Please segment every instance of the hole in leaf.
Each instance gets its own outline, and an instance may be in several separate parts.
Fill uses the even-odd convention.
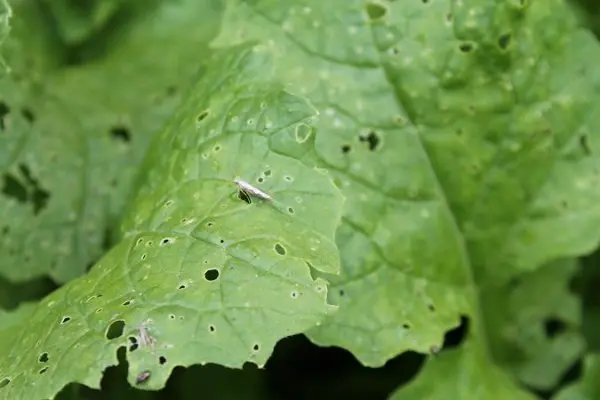
[[[64,316],[66,317],[63,317],[60,323],[63,324],[68,323],[71,319],[72,318],[68,316]]]
[[[225,240],[224,239],[220,239],[220,243],[223,244],[225,243]]]
[[[159,363],[160,365],[164,365],[167,361],[166,357],[162,356],[160,356],[159,359]]]
[[[35,121],[35,117],[31,110],[30,110],[27,108],[23,108],[21,111],[21,113],[23,117],[27,122],[32,123]]]
[[[4,379],[0,380],[0,388],[3,388],[8,385],[11,381],[9,378],[2,378]]]
[[[219,276],[219,271],[216,269],[210,269],[206,271],[205,272],[204,276],[207,281],[215,281]]]
[[[262,183],[264,182],[264,178],[260,177],[258,179],[257,177],[257,181],[258,183]]]
[[[257,352],[257,350],[258,352],[260,348],[259,344],[254,344],[253,347],[253,351]]]
[[[343,145],[341,148],[342,153],[346,154],[350,152],[351,150],[351,146],[349,145]]]
[[[147,254],[142,254],[141,258],[140,256],[141,260],[145,260],[147,258]]]
[[[459,50],[464,53],[468,53],[472,51],[473,49],[473,45],[470,43],[461,43],[459,46]]]
[[[205,225],[209,228],[210,228],[214,225],[213,222],[209,222]]]
[[[49,359],[48,353],[46,351],[39,356],[39,362],[44,363],[46,363]]]
[[[582,150],[585,155],[591,155],[592,152],[590,146],[589,147],[588,136],[585,134],[581,134],[583,135],[579,136],[579,143]]]
[[[288,211],[290,214],[294,214],[295,211],[294,210],[291,206],[290,208],[289,206]]]
[[[247,204],[251,204],[251,198],[249,195],[249,194],[242,190],[239,190],[238,193],[238,198],[243,201],[247,203]]]
[[[286,250],[281,244],[277,243],[276,245],[275,243],[274,250],[280,255],[284,255],[286,254]]]
[[[132,352],[138,349],[138,345],[137,338],[131,336],[128,338],[130,342],[129,351]]]
[[[187,285],[185,284],[181,284],[178,288],[179,290],[186,289],[187,287]]]
[[[210,332],[214,332],[216,331],[216,327],[213,325],[209,325],[209,330]]]
[[[4,178],[2,193],[4,195],[15,200],[20,203],[23,203],[27,201],[28,195],[27,188],[12,175],[10,174],[5,174],[3,178]]]
[[[376,150],[380,142],[380,138],[378,136],[374,131],[370,131],[367,135],[363,135],[359,136],[359,140],[368,144],[368,147],[370,151],[372,151]]]
[[[381,18],[386,14],[387,10],[382,4],[380,4],[371,2],[366,4],[366,10],[368,15],[371,20],[375,20]]]
[[[0,102],[0,131],[4,131],[6,127],[5,124],[5,117],[10,113],[10,109],[6,103],[2,102]]]
[[[208,110],[206,110],[202,112],[197,116],[197,122],[201,122],[202,121],[207,117],[209,113]]]
[[[32,175],[29,169],[26,165],[20,164],[19,168],[27,183],[31,188],[30,199],[33,204],[34,210],[34,214],[37,215],[41,210],[45,208],[49,199],[50,195],[46,190],[42,189],[37,180]]]
[[[159,245],[162,246],[169,244],[173,242],[173,239],[171,238],[163,238],[160,243]]]
[[[111,137],[116,140],[119,140],[126,143],[131,141],[131,135],[128,129],[122,126],[116,126],[111,129],[110,132]]]
[[[447,332],[444,337],[443,349],[455,348],[461,345],[467,336],[469,329],[470,322],[468,318],[464,315],[460,317],[460,322],[459,326]]]
[[[508,33],[501,35],[498,39],[498,46],[502,49],[504,50],[507,49],[510,44],[511,40],[511,34],[509,33]]]
[[[284,176],[284,180],[289,181],[287,182],[291,182],[293,181],[293,177],[291,176]]]
[[[105,335],[106,339],[111,340],[121,337],[123,334],[125,323],[123,320],[118,320],[111,323],[106,331]]]
[[[264,175],[266,176],[270,176],[272,172],[271,170],[266,170],[265,172],[264,170]]]
[[[48,369],[48,367],[42,367],[44,368],[40,369],[39,374],[44,374]]]
[[[133,302],[130,300],[128,300],[124,302],[123,301],[122,306],[128,306]]]
[[[566,331],[567,327],[565,323],[555,318],[551,318],[544,320],[544,327],[547,338],[553,338],[557,336]]]
[[[292,298],[297,298],[298,296],[298,292],[294,291],[292,291],[290,295]]]

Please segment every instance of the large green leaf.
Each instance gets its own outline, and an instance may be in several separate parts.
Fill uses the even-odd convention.
[[[199,2],[192,0],[174,3],[169,1],[149,7],[146,2],[132,2],[138,7],[127,14],[128,19],[104,34],[102,42],[96,42],[91,49],[83,48],[76,54],[63,47],[53,34],[37,1],[21,0],[15,6],[15,25],[6,46],[13,73],[0,82],[0,109],[4,123],[0,132],[0,168],[3,190],[0,194],[0,274],[12,280],[24,280],[47,274],[57,281],[64,282],[80,275],[103,254],[109,230],[114,224],[127,200],[133,175],[153,134],[172,113],[189,82],[198,72],[199,64],[209,53],[206,44],[216,31],[221,8],[218,2]],[[83,64],[68,64],[76,61]]]
[[[124,239],[99,262],[88,275],[72,281],[43,300],[14,337],[0,337],[0,378],[2,399],[34,399],[51,397],[66,384],[73,381],[97,388],[104,368],[117,363],[116,349],[130,345],[137,335],[137,348],[128,351],[129,383],[136,385],[136,377],[149,370],[149,379],[138,386],[148,389],[160,389],[175,366],[212,363],[239,368],[248,360],[262,367],[280,338],[305,331],[319,324],[335,307],[327,304],[327,281],[310,276],[314,272],[333,274],[339,272],[339,258],[334,235],[340,221],[344,198],[325,171],[314,167],[308,151],[321,134],[313,129],[315,110],[306,100],[288,93],[271,78],[270,55],[259,47],[249,45],[222,52],[207,65],[207,73],[190,91],[190,95],[154,142],[145,161],[146,173],[123,226]],[[241,198],[233,181],[237,176],[271,194],[273,201],[253,197],[250,204]],[[140,326],[153,338],[153,344],[145,343]]]
[[[488,354],[490,337],[497,333],[485,329],[484,318],[496,310],[479,293],[498,290],[514,278],[559,257],[575,256],[591,250],[600,238],[597,203],[600,195],[598,175],[600,160],[592,155],[599,151],[594,128],[598,123],[598,76],[594,67],[600,55],[598,44],[589,33],[580,29],[562,0],[547,2],[427,1],[419,2],[309,1],[280,2],[265,0],[229,3],[221,34],[214,42],[217,47],[252,39],[262,41],[277,56],[277,75],[290,89],[308,97],[322,113],[317,129],[328,132],[314,143],[321,166],[330,169],[348,199],[337,239],[342,255],[343,274],[332,280],[331,300],[340,305],[340,311],[308,336],[317,343],[348,348],[366,365],[377,366],[409,348],[423,353],[440,346],[444,332],[458,324],[460,314],[472,319],[473,334],[467,342],[468,348],[441,358],[462,362],[448,372],[448,378],[465,373],[459,365],[477,367],[481,382],[491,383],[489,389],[465,386],[462,393],[496,393],[492,377],[500,376]],[[427,388],[427,377],[439,378],[426,370],[418,387]]]

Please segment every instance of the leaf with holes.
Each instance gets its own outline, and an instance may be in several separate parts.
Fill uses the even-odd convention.
[[[578,28],[574,17],[563,2],[488,2],[484,0],[387,2],[297,0],[284,5],[273,0],[230,1],[221,33],[212,44],[222,47],[252,39],[266,44],[278,62],[275,73],[288,88],[309,98],[323,116],[317,123],[317,130],[327,132],[316,139],[314,149],[319,165],[330,170],[348,198],[337,240],[342,259],[342,275],[331,278],[330,301],[340,304],[340,311],[308,335],[315,343],[348,348],[364,365],[379,366],[406,349],[426,353],[441,346],[445,332],[458,325],[461,315],[471,321],[470,350],[445,357],[438,363],[467,379],[477,363],[484,372],[496,361],[485,357],[496,333],[485,329],[485,318],[496,311],[480,293],[496,291],[516,277],[531,272],[548,261],[589,252],[600,240],[600,216],[598,212],[600,159],[592,156],[600,150],[598,134],[600,77],[595,66],[600,58],[599,46],[589,32]],[[487,388],[463,387],[463,397]],[[437,374],[425,372],[417,387],[426,388],[425,380]]]
[[[490,290],[482,294],[487,309],[494,310],[486,315],[486,331],[497,333],[489,336],[489,344],[495,359],[501,365],[509,369],[524,383],[539,390],[550,390],[557,385],[566,372],[582,355],[585,344],[581,332],[581,303],[579,298],[569,291],[569,284],[577,268],[577,261],[573,259],[554,261],[535,271],[530,272],[512,280],[502,288]]]
[[[187,0],[175,3],[165,1],[148,8],[146,2],[127,2],[119,12],[119,24],[111,24],[111,29],[86,47],[64,48],[52,33],[47,16],[38,1],[20,1],[15,8],[14,26],[5,48],[13,73],[0,82],[0,275],[16,282],[48,274],[57,282],[64,282],[80,275],[116,241],[111,231],[128,199],[132,179],[151,137],[176,107],[188,82],[198,73],[203,56],[208,55],[207,42],[215,33],[221,9],[218,2]]]
[[[147,168],[123,226],[124,239],[103,258],[88,275],[68,283],[43,300],[13,339],[0,338],[7,350],[0,362],[0,378],[9,381],[0,392],[2,398],[27,399],[51,397],[66,384],[74,381],[97,388],[104,368],[117,363],[116,349],[128,346],[129,383],[143,389],[161,388],[175,366],[212,363],[238,368],[248,361],[263,366],[279,339],[313,328],[337,308],[327,303],[327,281],[311,276],[319,272],[333,274],[339,273],[339,257],[334,238],[343,207],[343,197],[326,172],[315,167],[310,150],[319,137],[313,128],[316,112],[308,102],[287,92],[272,78],[269,53],[260,47],[244,46],[220,53],[207,65],[207,73],[191,90],[190,95],[155,140],[144,163]],[[241,196],[234,179],[239,178],[270,195],[273,200]]]

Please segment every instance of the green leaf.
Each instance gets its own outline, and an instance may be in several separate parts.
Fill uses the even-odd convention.
[[[68,52],[53,35],[37,2],[20,1],[15,11],[15,26],[6,45],[13,74],[0,81],[0,103],[4,124],[0,136],[0,232],[0,274],[16,282],[48,274],[57,282],[65,282],[80,275],[104,253],[112,228],[128,201],[133,176],[154,133],[173,112],[190,80],[198,74],[199,60],[208,55],[207,42],[215,34],[221,9],[217,2],[186,1],[173,4],[167,1],[149,9],[146,3],[135,2],[137,8],[127,21],[116,27],[91,49],[84,48],[75,54]]]
[[[496,361],[501,365],[511,370],[521,381],[530,387],[542,390],[550,390],[556,386],[567,371],[582,355],[585,345],[581,332],[581,300],[569,290],[569,284],[578,266],[576,258],[552,262],[535,271],[523,275],[498,290],[491,290],[484,293],[486,308],[486,331],[497,333],[489,336],[489,345]]]
[[[59,32],[61,39],[68,43],[81,43],[100,30],[109,22],[114,22],[115,16],[125,8],[123,4],[129,2],[126,0],[88,0],[75,2],[71,0],[43,0],[44,9],[51,14],[56,22],[55,25]],[[156,7],[155,1],[154,4],[146,5],[146,7]]]
[[[480,357],[480,351],[468,345],[464,348],[445,351],[436,358],[429,360],[423,371],[418,378],[414,380],[390,397],[390,400],[406,400],[429,399],[433,400],[453,398],[502,400],[506,399],[523,400],[534,400],[535,397],[527,394],[515,385],[503,372],[493,365],[489,365],[489,360]]]
[[[600,397],[600,387],[598,383],[600,375],[600,355],[593,353],[586,356],[583,376],[579,382],[572,384],[558,393],[552,400],[592,400]]]
[[[9,21],[12,16],[12,10],[8,3],[8,0],[0,0],[0,48],[6,37],[10,29]],[[0,75],[4,73],[5,66],[2,58],[0,56],[0,67],[3,69],[0,71]]]
[[[469,350],[457,350],[444,365],[467,378],[475,369],[489,390],[475,384],[461,388],[463,397],[483,390],[491,399],[501,383],[491,383],[500,374],[488,355],[491,337],[497,333],[485,329],[485,316],[496,311],[480,294],[494,290],[556,258],[571,257],[593,250],[600,238],[597,204],[600,194],[597,134],[599,77],[594,66],[599,60],[598,44],[589,32],[578,28],[574,17],[562,1],[528,3],[516,1],[492,3],[481,0],[412,2],[298,1],[284,4],[267,0],[230,2],[216,47],[251,40],[262,41],[277,57],[276,74],[291,90],[307,96],[323,115],[316,128],[325,133],[314,144],[320,165],[330,170],[348,198],[336,240],[341,251],[343,273],[331,279],[330,301],[340,305],[340,311],[308,335],[316,343],[347,348],[365,365],[378,366],[407,349],[424,353],[441,345],[444,333],[457,325],[461,314],[472,320],[473,334],[467,342]],[[427,388],[427,379],[442,371],[432,367],[436,372],[427,373],[415,387]]]
[[[325,280],[311,277],[312,272],[338,273],[340,261],[334,238],[343,205],[343,197],[326,172],[311,165],[310,155],[299,157],[319,137],[312,127],[317,112],[306,100],[286,92],[270,75],[270,55],[259,47],[244,46],[220,53],[206,67],[207,74],[190,90],[190,95],[154,141],[145,162],[148,168],[124,225],[124,238],[86,276],[72,281],[45,298],[12,339],[0,338],[6,357],[0,360],[1,379],[10,379],[0,395],[14,400],[53,397],[65,384],[75,381],[97,389],[104,367],[117,364],[116,350],[137,341],[138,348],[128,352],[129,383],[136,386],[136,378],[147,371],[149,378],[137,386],[144,389],[160,389],[175,366],[212,363],[238,368],[249,361],[262,367],[280,338],[305,331],[318,324],[337,307],[326,304],[327,288]],[[253,197],[250,204],[241,199],[233,179],[237,176],[271,194],[273,201]],[[143,341],[140,326],[151,338]],[[48,360],[42,366],[38,360],[45,354]],[[299,141],[297,132],[306,133]]]

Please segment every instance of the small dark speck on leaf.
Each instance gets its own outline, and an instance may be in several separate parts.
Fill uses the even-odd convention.
[[[403,328],[407,330],[410,329],[410,325],[408,323],[404,323],[402,326]]]
[[[378,136],[374,131],[370,131],[367,135],[363,135],[359,136],[359,140],[362,142],[367,143],[368,145],[369,150],[372,151],[376,150],[380,142],[380,138]]]
[[[284,255],[286,254],[286,250],[281,244],[277,243],[276,245],[275,243],[274,250],[280,255]]]
[[[46,351],[39,356],[39,362],[44,363],[46,363],[49,359],[48,353]]]
[[[123,142],[130,142],[131,140],[131,135],[128,129],[122,126],[115,126],[117,127],[113,127],[110,131],[111,137],[116,140],[119,140]]]
[[[254,344],[253,346],[253,350],[256,351],[258,351],[260,348],[259,344]]]
[[[26,108],[21,109],[21,113],[25,120],[29,122],[29,123],[33,123],[35,121],[35,117],[33,113],[30,109]]]
[[[498,39],[498,46],[502,49],[504,50],[507,49],[510,44],[511,40],[511,34],[509,33],[508,33],[501,35]]]
[[[549,318],[544,321],[544,325],[546,336],[549,338],[553,338],[559,335],[564,332],[567,328],[566,324],[558,319],[554,318]]]
[[[349,145],[344,145],[341,147],[342,153],[346,154],[350,152],[351,150],[351,146]]]
[[[215,332],[216,329],[214,325],[209,325],[209,331],[211,332]]]
[[[473,49],[473,45],[470,43],[461,43],[459,46],[459,50],[464,53],[468,53],[472,51]]]
[[[164,365],[167,361],[166,357],[162,356],[160,356],[159,359],[159,363],[160,365]]]
[[[585,155],[591,155],[592,152],[588,141],[588,136],[584,134],[583,134],[579,136],[579,143],[581,148]]]
[[[6,103],[0,101],[0,131],[4,131],[6,127],[5,124],[5,117],[10,113],[10,109]]]
[[[44,367],[40,369],[39,374],[44,374],[48,369],[48,367]]]
[[[206,110],[202,112],[197,116],[197,122],[201,122],[202,121],[207,117],[209,113],[208,110]]]

